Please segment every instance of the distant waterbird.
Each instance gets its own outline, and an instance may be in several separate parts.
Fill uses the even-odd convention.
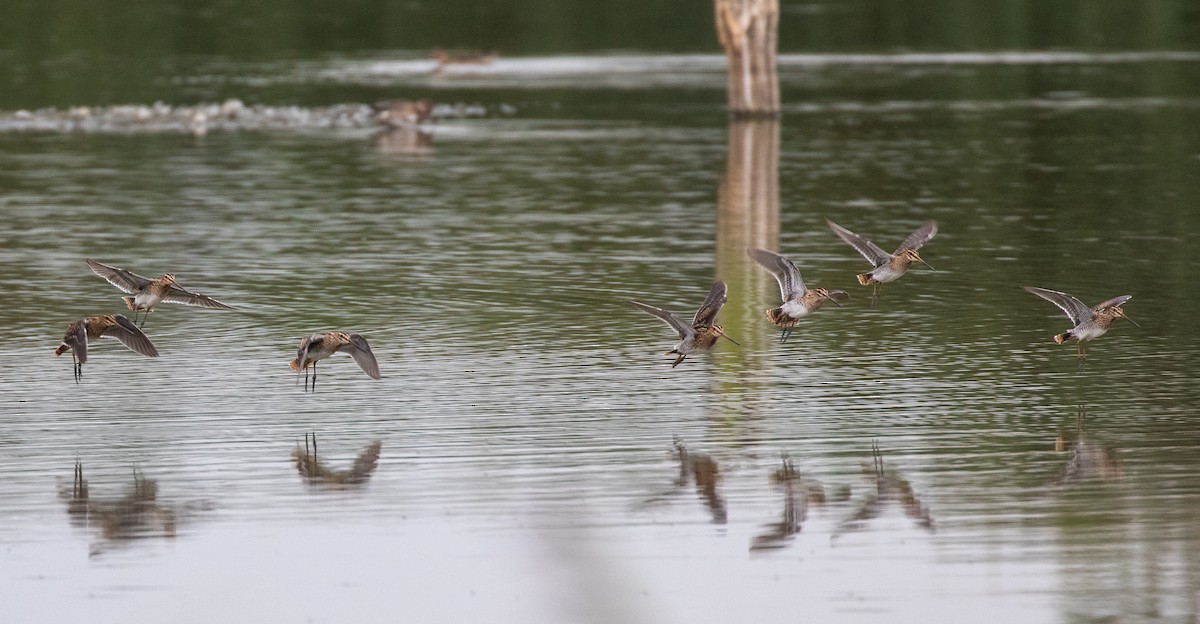
[[[433,104],[429,99],[414,100],[395,99],[378,102],[372,104],[373,113],[372,118],[376,123],[394,128],[404,128],[415,127],[429,118],[433,109]]]
[[[297,353],[297,357],[290,362],[291,369],[305,374],[305,390],[309,389],[309,370],[311,366],[311,388],[314,393],[317,374],[316,368],[318,361],[338,352],[348,353],[363,372],[373,379],[379,380],[381,376],[377,360],[365,338],[359,334],[336,331],[313,333],[301,340]]]
[[[134,323],[139,311],[144,311],[147,316],[159,302],[166,302],[213,309],[233,309],[233,307],[202,294],[190,292],[177,284],[175,277],[172,273],[165,273],[159,278],[151,279],[121,268],[104,264],[90,259],[84,259],[92,271],[122,291],[133,295],[122,298],[129,310],[134,312]],[[142,327],[146,320],[143,316]]]
[[[680,341],[673,349],[665,354],[677,356],[672,365],[673,369],[689,355],[708,352],[721,336],[736,344],[740,344],[725,334],[722,328],[714,323],[715,318],[727,300],[727,286],[723,281],[717,281],[712,286],[705,300],[696,313],[690,325],[684,323],[671,312],[633,300],[627,301],[633,306],[664,321],[677,333]]]
[[[1077,298],[1067,293],[1036,287],[1024,286],[1024,290],[1045,299],[1060,308],[1068,317],[1074,325],[1070,330],[1054,336],[1055,342],[1061,344],[1071,341],[1076,342],[1078,358],[1082,361],[1086,356],[1086,343],[1105,334],[1117,318],[1123,318],[1140,327],[1137,323],[1125,315],[1121,308],[1133,295],[1122,295],[1108,300],[1094,306],[1089,307]]]
[[[888,253],[868,239],[826,219],[827,224],[835,234],[861,254],[874,268],[869,272],[857,275],[858,282],[862,285],[873,285],[873,300],[878,297],[879,285],[897,280],[908,272],[912,263],[919,262],[933,271],[933,267],[920,257],[917,251],[937,234],[938,225],[936,221],[929,221],[909,235],[893,253]]]
[[[781,343],[787,341],[799,319],[815,312],[828,300],[841,308],[843,301],[849,300],[849,295],[841,290],[830,291],[823,288],[806,288],[799,271],[794,263],[785,256],[759,248],[749,248],[747,252],[750,258],[768,270],[778,282],[783,303],[778,307],[766,309],[766,317],[770,322],[783,328],[780,339]]]
[[[123,315],[103,315],[86,317],[69,325],[59,347],[54,352],[55,357],[59,356],[68,350],[72,352],[74,373],[76,382],[82,378],[82,365],[87,362],[89,343],[102,337],[114,338],[131,350],[149,357],[158,357],[157,349],[147,336],[131,321]]]

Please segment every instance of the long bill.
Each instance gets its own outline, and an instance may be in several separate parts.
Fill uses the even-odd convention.
[[[1140,328],[1140,324],[1139,324],[1132,319],[1127,316],[1122,312],[1120,316],[1136,326]]]
[[[740,343],[730,337],[720,328],[714,327],[718,334],[738,346],[741,346]]]

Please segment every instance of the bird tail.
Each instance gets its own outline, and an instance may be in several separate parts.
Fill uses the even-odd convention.
[[[1068,331],[1054,336],[1055,343],[1062,344],[1068,341],[1071,337],[1071,333],[1072,332]]]
[[[784,314],[781,306],[776,308],[770,308],[765,310],[766,317],[772,324],[781,325],[793,320],[785,314]]]
[[[60,356],[71,348],[69,345],[64,342],[54,351],[54,356],[56,357]]]
[[[122,298],[130,311],[137,311],[137,308],[135,304],[135,297],[122,297]]]
[[[871,282],[871,273],[865,273],[863,274],[859,274],[855,277],[857,277],[857,281],[862,285],[869,285]]]
[[[290,362],[290,368],[295,371],[299,371],[301,368],[300,363],[298,358],[294,359]]]

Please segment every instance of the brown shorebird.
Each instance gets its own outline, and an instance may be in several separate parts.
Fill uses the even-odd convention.
[[[233,309],[233,307],[201,294],[191,292],[177,285],[174,274],[166,273],[155,279],[147,278],[122,268],[111,266],[89,259],[85,259],[92,271],[116,287],[132,296],[122,298],[129,309],[135,313],[134,322],[139,311],[145,311],[147,316],[159,302],[177,303],[192,306],[216,309]],[[141,323],[144,327],[144,316]]]
[[[869,272],[857,275],[858,282],[862,285],[874,285],[873,300],[877,297],[880,284],[895,281],[907,273],[912,263],[919,262],[933,270],[931,266],[920,257],[916,251],[934,237],[938,230],[936,221],[929,221],[916,230],[905,239],[892,255],[888,253],[868,239],[852,232],[826,218],[826,223],[840,238],[851,246],[875,267]]]
[[[56,357],[69,350],[72,354],[74,364],[73,368],[76,382],[80,380],[82,373],[82,366],[87,360],[89,342],[104,337],[117,339],[131,350],[149,357],[157,357],[158,353],[152,342],[136,325],[123,315],[103,315],[86,317],[69,325],[60,345],[53,353]]]
[[[807,289],[797,268],[791,260],[779,254],[758,248],[751,248],[746,251],[751,258],[772,273],[779,285],[783,303],[780,307],[766,309],[766,316],[770,322],[783,327],[780,342],[786,342],[798,320],[803,317],[815,312],[828,300],[841,307],[841,302],[848,300],[849,295],[840,289],[831,291],[821,288]]]
[[[680,342],[670,351],[665,354],[678,356],[672,364],[672,369],[683,361],[686,356],[709,351],[719,338],[723,336],[735,344],[740,344],[727,336],[719,325],[714,324],[715,317],[727,300],[727,288],[724,282],[718,281],[713,284],[708,295],[694,317],[691,325],[684,324],[672,312],[629,299],[630,304],[643,311],[661,319],[677,332]]]
[[[429,118],[433,109],[433,104],[428,98],[414,101],[398,99],[378,102],[372,105],[373,113],[372,119],[377,123],[394,128],[408,128],[416,126]]]
[[[1117,318],[1124,318],[1137,326],[1138,324],[1124,314],[1120,306],[1132,298],[1132,295],[1124,295],[1113,298],[1090,308],[1077,298],[1067,293],[1047,289],[1025,286],[1024,290],[1049,301],[1061,309],[1070,319],[1074,325],[1072,329],[1054,336],[1055,342],[1060,344],[1070,341],[1075,341],[1077,345],[1077,357],[1082,361],[1086,356],[1086,343],[1105,334]]]
[[[337,352],[344,352],[349,354],[360,368],[370,377],[377,380],[381,378],[378,363],[365,338],[359,334],[354,334],[337,331],[313,333],[302,339],[295,359],[290,362],[291,369],[297,371],[303,370],[305,374],[305,389],[309,390],[309,378],[308,369],[312,367],[311,388],[314,393],[317,374],[316,369],[317,362]]]

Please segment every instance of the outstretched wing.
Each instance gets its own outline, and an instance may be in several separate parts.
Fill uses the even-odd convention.
[[[1130,299],[1132,298],[1132,295],[1122,295],[1096,305],[1092,309],[1093,312],[1097,312],[1121,306]]]
[[[350,342],[339,347],[338,351],[349,353],[359,367],[370,377],[377,380],[381,378],[379,367],[376,359],[365,338],[359,334],[349,334]]]
[[[164,302],[175,303],[198,307],[214,309],[234,309],[233,307],[218,301],[205,295],[193,293],[177,286],[170,286],[167,291],[166,296],[162,297]]]
[[[879,266],[890,261],[892,256],[869,240],[838,225],[827,218],[826,223],[840,238],[851,246],[857,251],[875,267]]]
[[[722,281],[717,281],[712,286],[705,300],[696,313],[692,323],[693,327],[697,327],[710,326],[714,324],[715,318],[727,300],[727,285]]]
[[[1071,320],[1075,326],[1093,317],[1093,311],[1078,299],[1066,293],[1047,289],[1025,286],[1024,290],[1043,298],[1059,307]]]
[[[664,321],[677,333],[680,339],[686,338],[694,333],[693,329],[681,321],[672,313],[666,310],[652,306],[633,300],[627,301],[635,307]]]
[[[917,250],[932,239],[937,234],[937,222],[932,220],[923,225],[908,236],[895,251],[896,256],[906,250]]]
[[[150,357],[159,357],[156,348],[147,336],[131,321],[123,315],[115,315],[116,324],[110,326],[101,332],[101,336],[117,339],[128,348],[140,354]]]
[[[806,289],[798,269],[791,260],[781,255],[765,250],[757,248],[750,248],[746,251],[752,259],[772,273],[779,285],[782,299],[785,303],[798,296],[803,295]]]
[[[136,294],[150,284],[151,280],[145,277],[124,269],[107,265],[90,259],[84,259],[93,272],[124,292],[132,294]]]

